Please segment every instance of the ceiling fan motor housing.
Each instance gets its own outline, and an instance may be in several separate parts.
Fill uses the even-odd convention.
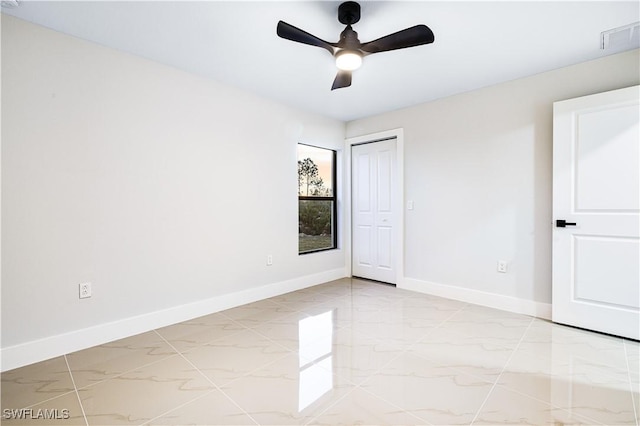
[[[338,18],[341,23],[347,25],[352,25],[356,23],[360,20],[360,6],[357,2],[351,1],[342,3],[339,7],[338,12]]]
[[[358,50],[361,44],[356,33],[349,24],[346,29],[341,33],[340,40],[337,46],[343,49],[354,50]]]
[[[321,39],[305,31],[283,21],[279,21],[276,30],[278,36],[285,39],[300,43],[323,48],[334,56],[339,70],[331,89],[332,90],[350,86],[352,79],[352,71],[358,68],[362,61],[362,57],[370,54],[400,49],[433,43],[435,39],[433,32],[424,24],[416,25],[379,38],[366,43],[361,43],[358,39],[358,34],[351,27],[360,20],[361,13],[360,5],[354,1],[342,2],[338,8],[338,20],[347,27],[340,33],[340,40],[336,43],[331,43]]]

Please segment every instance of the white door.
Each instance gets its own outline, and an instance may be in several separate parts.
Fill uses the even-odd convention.
[[[396,139],[382,141],[352,146],[352,275],[394,284],[396,283],[396,246],[397,214],[395,210],[396,166]]]
[[[553,284],[552,319],[557,322],[640,340],[640,127],[640,86],[628,88],[554,103],[553,182]]]

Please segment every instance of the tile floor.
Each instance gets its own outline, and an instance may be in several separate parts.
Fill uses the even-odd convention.
[[[1,399],[3,424],[107,425],[128,424],[276,425],[297,424],[332,425],[345,424],[406,425],[423,424],[582,424],[637,425],[640,406],[640,343],[552,324],[544,320],[397,289],[390,286],[353,279],[344,279],[228,310],[3,373]],[[17,412],[28,419],[15,419]]]

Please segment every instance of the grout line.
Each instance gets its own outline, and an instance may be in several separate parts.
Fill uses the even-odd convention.
[[[431,329],[421,338],[414,342],[409,346],[407,347],[405,351],[408,352],[413,349],[415,345],[422,342],[426,339],[433,333],[440,328],[446,323],[461,312],[469,304],[465,304],[464,306],[454,312],[446,318],[439,322],[436,326]]]
[[[241,327],[241,330],[237,331],[240,332],[248,330],[252,330],[261,324],[255,326],[251,326],[241,323],[240,321],[233,318],[222,312],[219,312],[219,314],[229,321]],[[286,317],[293,314],[298,312],[291,312],[291,313],[284,314],[282,318]],[[266,321],[268,323],[276,320],[279,317],[277,317]],[[207,344],[214,341],[228,336],[224,336],[203,344]],[[234,333],[229,335],[229,336],[234,335],[239,333]],[[232,309],[241,308],[241,307],[232,308]]]
[[[629,382],[630,394],[634,411],[634,415],[636,422],[636,426],[640,425],[639,424],[639,419],[638,412],[640,407],[636,407],[636,402],[634,396],[633,384],[631,376],[631,371],[629,361],[629,355],[627,351],[627,344],[625,339],[622,340],[627,370],[627,374]]]
[[[212,393],[217,390],[219,390],[218,386],[214,383],[199,369],[192,363],[180,352],[163,336],[156,330],[152,330],[175,351],[182,358],[189,364],[207,381],[213,385],[214,389],[204,394],[186,402],[163,413],[147,421],[142,424],[147,424],[173,411],[183,407],[186,405]]]
[[[348,392],[342,397],[306,423],[308,425],[357,389],[359,389],[391,406],[396,407],[397,409],[421,422],[420,424],[426,424],[431,425],[431,423],[424,419],[415,415],[382,397],[361,386],[373,376],[381,371],[400,357],[408,353],[411,348],[420,341],[421,341],[440,326],[460,312],[467,304],[464,305],[464,306],[454,312],[445,319],[440,322],[437,326],[429,330],[425,336],[413,343],[407,347],[398,347],[398,354],[390,359],[379,367],[373,373],[356,383],[351,381],[345,376],[339,375],[344,379],[354,385],[354,388]],[[358,332],[368,338],[370,338],[379,343],[388,344],[385,340],[364,332]]]
[[[417,416],[382,397],[361,386],[370,380],[375,375],[381,372],[382,370],[405,354],[411,354],[410,351],[414,346],[428,337],[429,335],[464,309],[469,304],[465,304],[464,306],[454,312],[431,329],[424,336],[405,348],[400,348],[399,353],[381,366],[373,373],[364,379],[360,381],[357,385],[358,388],[380,400],[394,407],[396,407],[404,413],[416,418],[420,420],[421,424],[433,425],[429,421]],[[386,344],[385,340],[376,338],[376,337],[365,334],[366,336],[370,337],[379,342]],[[419,357],[417,354],[413,356]]]
[[[199,399],[216,391],[221,392],[225,397],[242,411],[246,415],[257,425],[259,424],[251,415],[225,392],[193,363],[180,352],[177,353],[181,357],[190,365],[207,381],[215,388],[211,391],[199,397],[197,397],[187,403],[173,409],[156,417],[157,418],[162,416],[183,406],[187,404],[195,401]],[[163,340],[175,350],[178,351],[174,346],[161,335],[156,331],[154,330]],[[151,419],[147,423],[152,421],[155,419]],[[272,362],[276,362],[276,360]]]
[[[43,400],[39,400],[24,407],[25,408],[32,408],[38,405],[42,405],[49,402],[70,394],[75,392],[75,389],[49,398]],[[1,415],[0,417],[0,421],[2,419]]]
[[[153,331],[173,349],[177,352],[178,355],[190,365],[207,381],[212,385],[213,385],[215,390],[220,390],[220,388],[206,375],[196,366],[187,358],[180,352],[166,339],[159,333],[155,330]],[[193,401],[199,398],[200,397],[195,397]]]
[[[201,395],[196,397],[195,398],[184,403],[172,408],[169,410],[142,423],[141,426],[147,425],[152,422],[174,411],[184,407],[189,404],[207,396],[217,391],[217,389],[213,389]]]
[[[526,334],[531,327],[533,323],[534,317],[531,317],[529,324],[524,331],[517,344],[514,348],[511,354],[505,363],[500,373],[494,382],[490,390],[481,405],[478,409],[473,419],[470,424],[472,425],[477,419],[480,413],[491,395],[492,394],[502,375],[511,361],[511,360],[517,351],[523,340]]]
[[[352,387],[343,395],[313,416],[308,420],[301,419],[302,424],[311,424],[357,390],[361,390],[374,397],[425,423],[429,422],[375,394],[362,386],[374,376],[400,357],[412,350],[418,343],[428,341],[430,335],[457,316],[462,316],[464,312],[471,304],[463,302],[463,306],[455,310],[444,319],[436,323],[434,327],[428,329],[425,334],[418,338],[409,340],[410,344],[397,347],[398,353],[371,374],[357,381],[352,381],[346,376],[334,374],[346,380]],[[254,417],[250,414],[237,402],[227,394],[224,390],[205,374],[180,351],[175,348],[158,330],[153,330],[175,353],[164,356],[160,359],[115,375],[95,383],[91,383],[85,386],[81,390],[112,379],[141,368],[163,361],[176,355],[180,356],[200,374],[208,382],[213,386],[211,390],[163,413],[145,422],[147,424],[200,399],[211,395],[218,391],[222,393],[228,400],[257,425],[259,424]],[[538,318],[532,317],[529,323],[524,330],[516,345],[505,349],[511,349],[511,353],[505,362],[501,370],[476,413],[471,423],[477,422],[481,413],[496,387],[500,389],[506,389],[531,399],[539,401],[553,408],[569,412],[568,410],[555,406],[551,403],[526,394],[499,383],[502,376],[522,344],[525,337]],[[245,374],[236,377],[224,383],[225,386],[243,377],[247,377],[259,370],[267,367],[291,355],[299,355],[299,351],[293,350],[274,340],[268,335],[256,330],[237,321],[222,312],[218,314],[241,327],[237,332],[229,336],[248,330],[265,338],[273,344],[286,350],[282,356]],[[364,293],[359,289],[351,288],[350,296],[340,295],[324,300],[309,304],[303,300],[307,305],[299,308],[295,307],[298,301],[291,301],[286,304],[272,301],[274,305],[286,307],[295,311],[282,317],[282,319],[301,313],[309,316],[308,310],[317,305],[329,304],[343,297],[351,297],[364,294],[373,298],[384,297],[386,290],[381,292]],[[640,408],[633,396],[633,384],[628,349],[626,340],[622,339],[625,360],[636,424],[638,426],[638,414]],[[70,366],[67,355],[63,355],[73,384],[73,392],[75,392],[87,426],[89,424]],[[357,332],[361,335],[380,343],[387,344],[389,340],[361,331]],[[353,327],[354,322],[351,318],[346,325],[339,328]],[[351,302],[349,307],[344,309],[354,309]],[[620,368],[620,373],[624,374],[624,369]],[[476,377],[472,374],[461,372],[467,375]],[[214,342],[219,339],[213,339],[209,343]],[[395,298],[388,303],[396,302]],[[585,415],[579,418],[588,419]],[[190,348],[186,353],[196,348]],[[446,367],[456,370],[456,367]],[[332,330],[334,334],[338,330]],[[484,380],[489,384],[490,380]],[[278,321],[274,319],[269,321]]]
[[[428,330],[425,335],[406,347],[398,347],[398,354],[383,364],[374,372],[367,377],[359,381],[350,393],[354,391],[357,388],[378,399],[392,406],[397,408],[404,413],[419,420],[423,424],[427,424],[432,425],[429,421],[417,416],[382,397],[361,386],[368,381],[371,377],[380,372],[389,365],[404,355],[410,353],[410,350],[418,343],[424,340],[432,333],[452,318],[461,312],[469,304],[465,303],[460,309],[455,310],[446,318],[442,320],[434,327]],[[381,344],[389,344],[386,340],[365,332],[358,332],[361,334]],[[325,410],[316,417],[316,418],[323,414],[327,410]],[[348,380],[345,376],[344,378]]]
[[[244,325],[237,322],[232,319],[225,316],[224,320],[226,319],[235,325],[239,326],[240,328],[236,330],[231,330],[232,332],[228,334],[208,340],[204,342],[198,342],[197,346],[190,347],[184,350],[180,351],[173,345],[162,335],[158,329],[152,330],[162,338],[177,354],[181,354],[190,352],[203,346],[208,345],[222,339],[228,338],[247,331],[248,330],[252,330]],[[184,324],[182,323],[176,323],[172,325]],[[209,327],[209,324],[204,326]]]
[[[137,366],[125,371],[117,373],[113,375],[97,381],[88,384],[78,389],[81,390],[87,389],[104,383],[111,380],[122,377],[124,375],[150,366],[176,356],[178,353],[173,354],[169,354],[161,358],[148,363]]]
[[[273,344],[287,351],[280,357],[271,362],[257,368],[246,374],[244,374],[240,377],[250,376],[253,372],[267,367],[279,361],[287,356],[299,353],[289,348],[278,342],[273,340],[264,333],[240,324],[248,330],[263,337]],[[243,407],[232,398],[219,386],[215,383],[194,364],[181,353],[176,350],[179,354],[209,382],[231,402],[236,406],[257,425],[259,424]],[[311,418],[307,424],[316,418],[342,400],[355,389],[359,385],[351,383],[355,387],[323,410],[317,415]],[[305,312],[306,306],[301,310],[287,304],[272,301],[277,305],[294,310],[290,315],[285,315],[285,317],[294,315],[298,313],[309,315]],[[161,335],[157,331],[155,332],[175,350],[176,348]],[[329,300],[317,301],[318,304],[327,303]],[[340,296],[330,297],[330,300],[334,300]],[[228,384],[240,378],[239,377],[228,382]],[[226,315],[221,314],[235,322],[233,319]],[[296,301],[292,301],[291,304],[295,304]]]
[[[65,353],[64,358],[74,389],[75,393],[79,403],[86,426],[89,426],[88,420],[83,406],[82,401],[79,395],[78,389],[75,383],[75,381],[67,359],[67,355]]]
[[[591,418],[586,415],[582,414],[576,414],[575,412],[571,411],[571,407],[567,408],[560,407],[555,405],[550,402],[526,393],[520,390],[512,388],[506,385],[501,384],[497,384],[497,387],[507,391],[513,393],[517,394],[527,399],[529,399],[545,405],[554,410],[562,411],[573,417],[577,417],[577,420],[581,421],[586,420],[590,422],[589,425],[606,425],[600,421]]]
[[[360,385],[356,386],[364,392],[375,398],[380,400],[396,408],[400,411],[410,416],[415,418],[421,422],[416,424],[423,425],[434,425],[434,424],[425,419],[422,418],[393,403],[382,397],[365,388]]]
[[[135,366],[125,371],[119,372],[91,383],[79,388],[81,390],[86,389],[101,384],[105,382],[122,376],[126,374],[152,365],[178,355],[179,353],[170,343],[169,345],[175,353],[169,353],[155,359],[150,362]],[[104,347],[120,340],[138,338],[139,336],[153,332],[157,335],[160,334],[155,329],[150,331],[134,335],[123,339],[119,339],[100,345],[90,347],[78,352],[86,351],[100,347]],[[71,372],[67,359],[67,356],[72,354],[63,355]],[[167,343],[166,339],[160,335],[161,339]],[[75,381],[74,386],[75,388]]]
[[[257,425],[261,424],[249,413],[242,407],[222,389],[219,389],[219,392],[224,396],[233,404],[237,407],[250,419]]]
[[[314,424],[315,421],[325,413],[343,400],[352,393],[358,388],[359,388],[359,385],[354,385],[353,387],[342,396],[332,403],[328,405],[325,409],[321,411],[316,415],[310,418],[308,421],[304,422],[305,426]]]
[[[217,392],[219,392],[228,399],[231,403],[237,407],[255,423],[256,426],[260,424],[248,413],[241,407],[223,391],[219,388],[215,388],[206,393],[186,402],[167,411],[153,418],[146,421],[139,426],[147,425],[156,420],[162,418],[162,417],[186,406],[201,399],[209,396]]]
[[[299,347],[298,350],[292,349],[288,347],[281,343],[271,339],[268,335],[260,331],[255,329],[251,329],[250,331],[266,339],[272,344],[286,351],[291,353],[295,353],[299,351]],[[269,363],[265,365],[268,365],[272,363]]]

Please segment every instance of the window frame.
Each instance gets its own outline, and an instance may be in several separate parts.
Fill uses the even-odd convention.
[[[304,255],[338,249],[337,239],[338,240],[337,231],[338,233],[337,196],[337,151],[333,149],[302,143],[296,144],[324,150],[331,152],[331,180],[332,196],[308,196],[298,194],[298,224],[300,221],[300,201],[332,201],[331,216],[331,231],[332,235],[330,247],[321,248],[307,251],[300,251],[299,237],[298,240],[298,255]]]

